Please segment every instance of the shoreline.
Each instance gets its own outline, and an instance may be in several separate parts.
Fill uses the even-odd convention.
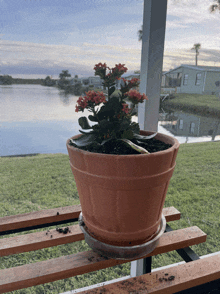
[[[201,106],[192,105],[186,104],[185,105],[183,104],[168,102],[163,102],[161,105],[162,108],[164,106],[168,108],[169,107],[176,110],[182,110],[182,111],[194,114],[197,114],[210,117],[211,116],[215,117],[220,119],[220,110],[215,109],[207,107]]]

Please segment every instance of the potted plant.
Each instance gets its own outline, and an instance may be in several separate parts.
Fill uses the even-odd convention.
[[[147,96],[138,92],[134,87],[138,87],[140,81],[135,78],[128,80],[120,77],[128,70],[123,64],[118,64],[111,68],[104,64],[100,63],[94,66],[95,75],[99,75],[103,81],[103,85],[107,90],[107,96],[102,92],[88,91],[84,97],[79,97],[76,107],[76,112],[83,112],[85,108],[92,113],[87,117],[79,117],[79,124],[82,129],[79,135],[73,137],[66,142],[70,160],[70,164],[77,186],[84,221],[89,234],[99,241],[116,246],[134,246],[146,243],[155,236],[161,221],[162,211],[169,182],[173,172],[179,144],[175,138],[158,133],[154,134],[146,131],[140,131],[138,123],[132,122],[132,116],[136,114],[135,106],[139,103],[143,103]],[[121,89],[116,91],[115,84],[121,78]],[[127,105],[129,100],[131,106]]]

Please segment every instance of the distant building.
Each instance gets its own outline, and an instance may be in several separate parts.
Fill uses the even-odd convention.
[[[91,77],[75,78],[70,79],[70,83],[71,85],[75,85],[76,83],[80,83],[84,86],[89,86],[93,85],[95,89],[96,88],[102,88],[102,81],[100,77],[98,76],[93,76]]]
[[[136,78],[140,79],[140,74],[132,74],[128,76],[124,76],[125,79],[127,80],[131,80],[132,78]],[[121,89],[121,84],[123,87],[124,83],[122,79],[118,80],[116,80],[116,89]],[[133,88],[138,90],[138,87]]]
[[[140,74],[132,74],[130,75],[125,77],[125,79],[130,80],[133,78],[137,78],[140,79]]]
[[[89,85],[93,85],[95,89],[96,88],[102,88],[102,81],[100,77],[98,76],[91,76],[93,77],[88,77],[89,83]]]
[[[210,95],[215,94],[220,91],[219,90],[216,82],[220,81],[220,67],[202,66],[185,65],[181,65],[181,66],[164,73],[162,79],[162,88],[171,88],[176,89],[177,94],[178,93],[206,94]]]

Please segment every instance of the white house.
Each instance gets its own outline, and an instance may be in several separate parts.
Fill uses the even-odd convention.
[[[102,81],[100,77],[98,76],[92,76],[90,77],[76,78],[72,78],[70,79],[70,83],[71,85],[75,85],[77,83],[81,83],[81,84],[86,86],[87,84],[88,86],[93,85],[95,89],[96,88],[101,88],[102,86]]]
[[[206,94],[215,94],[219,91],[217,86],[220,79],[220,67],[202,66],[185,65],[184,64],[163,74],[163,82],[162,87],[176,88],[177,93],[185,93]]]

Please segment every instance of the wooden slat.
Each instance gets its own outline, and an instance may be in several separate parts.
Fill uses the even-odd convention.
[[[128,262],[121,260],[107,259],[99,255],[92,251],[88,251],[86,252],[81,252],[73,255],[65,256],[50,260],[35,263],[8,269],[0,270],[0,293],[2,293],[32,286],[70,277],[94,271]],[[205,242],[206,238],[206,234],[201,231],[198,227],[192,227],[163,234],[156,249],[147,256],[151,256],[159,254]]]
[[[172,221],[179,220],[181,216],[181,214],[176,208],[172,206],[172,207],[163,208],[163,213],[166,218],[167,223],[168,222]]]
[[[71,206],[56,208],[54,209],[44,210],[23,214],[8,216],[0,218],[0,232],[17,229],[40,225],[47,223],[51,223],[76,218],[78,218],[81,211],[81,205],[74,205],[76,206]],[[167,222],[180,219],[180,212],[173,207],[163,208],[163,213],[166,218]],[[59,215],[56,215],[58,211]]]
[[[85,238],[81,231],[78,225],[73,226],[69,226],[71,233],[63,234],[58,233],[55,229],[50,230],[50,232],[44,231],[30,234],[20,235],[13,237],[8,238],[0,239],[0,256],[5,256],[13,254],[35,250],[50,247],[82,240]],[[169,208],[164,208],[163,212],[167,220],[176,220],[177,217],[180,217],[180,214],[175,208],[171,207]]]
[[[173,267],[166,269],[154,272],[150,274],[146,274],[138,277],[127,279],[123,281],[111,284],[90,290],[79,292],[82,294],[87,294],[91,293],[95,294],[99,294],[103,293],[108,294],[118,293],[123,294],[133,293],[146,294],[152,293],[153,294],[171,294],[213,281],[220,278],[220,254],[194,261]]]
[[[80,205],[76,205],[74,206],[70,206],[57,208],[46,210],[37,211],[23,214],[8,216],[0,218],[0,232],[10,230],[29,227],[33,226],[40,225],[47,223],[51,223],[75,218],[79,218],[78,217],[81,211],[81,207]]]
[[[25,252],[36,250],[69,243],[83,240],[84,236],[79,226],[77,224],[72,226],[68,226],[70,232],[65,233],[67,234],[59,233],[56,229],[52,229],[49,231],[43,231],[35,233],[20,235],[13,237],[8,238],[0,239],[0,256],[5,256]]]

